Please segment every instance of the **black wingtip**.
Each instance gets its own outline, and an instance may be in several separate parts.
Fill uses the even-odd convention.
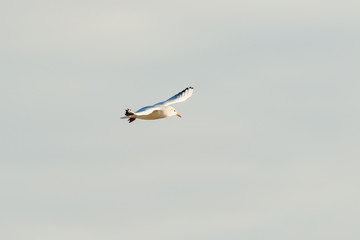
[[[134,115],[134,112],[129,109],[126,109],[125,111],[125,115],[128,116]]]
[[[188,87],[181,92],[184,92],[190,89],[194,89],[194,88],[190,86],[191,87]]]

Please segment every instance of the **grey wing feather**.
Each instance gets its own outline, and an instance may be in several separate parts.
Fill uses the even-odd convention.
[[[159,107],[151,106],[147,106],[145,107],[144,107],[140,109],[135,112],[136,115],[147,115],[152,113],[153,111],[161,109]]]
[[[153,105],[144,107],[140,109],[135,112],[136,115],[147,115],[152,113],[153,111],[161,109],[160,105],[161,106],[166,106],[177,103],[182,102],[190,98],[193,92],[193,87],[189,87],[170,98],[165,101],[160,102]]]
[[[153,106],[157,106],[161,105],[168,106],[172,104],[173,104],[185,101],[186,100],[192,96],[193,91],[193,87],[189,87],[170,98],[165,101],[163,101],[153,105]]]

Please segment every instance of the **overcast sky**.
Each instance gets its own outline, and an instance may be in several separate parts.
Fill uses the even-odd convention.
[[[213,1],[197,0],[167,1],[71,0],[5,1],[0,8],[0,238],[8,240],[104,240],[239,240],[317,240],[360,239],[359,217],[360,213],[360,147],[360,94],[360,2],[351,0],[339,1],[306,0],[298,1],[273,0]],[[166,99],[189,86],[194,86],[194,94],[188,101],[174,106],[183,118],[174,117],[155,121],[138,120],[132,123],[119,119],[126,108],[137,109]]]

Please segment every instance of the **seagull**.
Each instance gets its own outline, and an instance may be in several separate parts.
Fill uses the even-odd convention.
[[[170,98],[164,101],[157,103],[153,105],[144,107],[134,112],[129,109],[125,109],[125,116],[121,117],[121,119],[128,119],[129,123],[130,123],[136,120],[137,118],[145,120],[152,120],[175,116],[181,117],[172,106],[168,106],[176,103],[182,102],[190,98],[193,92],[193,87],[187,87],[187,88]]]

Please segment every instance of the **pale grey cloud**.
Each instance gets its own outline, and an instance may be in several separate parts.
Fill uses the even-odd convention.
[[[0,83],[1,137],[0,170],[1,204],[1,239],[158,239],[340,239],[359,239],[360,233],[356,225],[359,212],[358,144],[360,136],[358,104],[359,100],[359,27],[358,3],[354,1],[306,1],[299,2],[279,1],[183,1],[179,2],[159,1],[104,1],[100,2],[76,1],[33,1],[7,2],[1,9]],[[136,109],[163,99],[190,85],[196,88],[191,100],[175,106],[183,117],[154,121],[137,121],[131,124],[119,119],[126,107]]]

